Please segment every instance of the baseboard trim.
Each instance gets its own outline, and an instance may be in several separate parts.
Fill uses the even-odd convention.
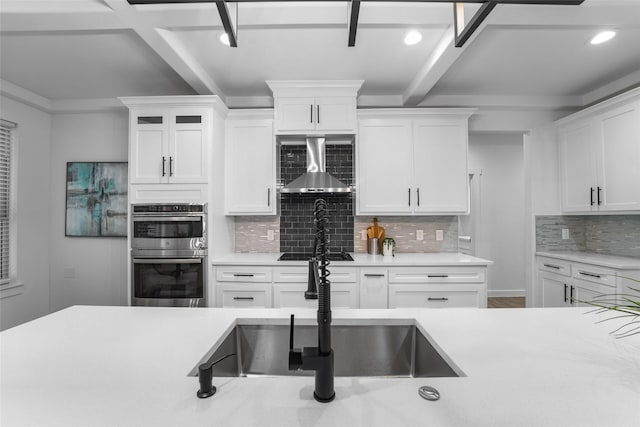
[[[522,289],[520,290],[488,290],[487,293],[488,297],[526,297],[526,290]]]

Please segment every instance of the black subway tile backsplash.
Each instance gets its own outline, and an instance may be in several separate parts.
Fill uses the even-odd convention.
[[[329,211],[329,249],[333,252],[347,251],[351,253],[354,249],[353,230],[354,223],[352,193],[341,194],[281,194],[280,217],[280,251],[285,252],[311,252],[314,238],[314,204],[316,199],[322,198],[327,202]],[[326,149],[326,171],[347,185],[351,185],[353,181],[353,145],[335,145],[327,144]],[[280,177],[283,184],[287,184],[306,172],[306,147],[302,145],[286,145],[281,147],[280,158]]]

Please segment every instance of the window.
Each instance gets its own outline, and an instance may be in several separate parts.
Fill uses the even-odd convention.
[[[12,209],[16,209],[12,205],[12,201],[15,200],[12,196],[12,169],[13,137],[16,124],[5,120],[0,119],[0,285],[5,285],[11,282],[12,276],[11,248],[15,246],[12,240],[12,227],[10,223]]]

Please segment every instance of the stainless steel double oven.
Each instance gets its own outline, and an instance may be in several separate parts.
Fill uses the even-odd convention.
[[[207,204],[132,204],[131,209],[131,266],[132,286],[131,305],[138,306],[205,307],[207,303]]]

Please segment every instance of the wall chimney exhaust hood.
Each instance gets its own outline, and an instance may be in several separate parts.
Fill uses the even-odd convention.
[[[307,161],[307,172],[282,188],[280,193],[347,193],[351,192],[351,188],[328,173],[326,171],[326,141],[324,137],[306,137]]]

